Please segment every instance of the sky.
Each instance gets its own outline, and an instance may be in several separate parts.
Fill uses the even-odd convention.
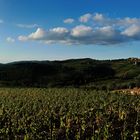
[[[140,7],[140,0],[0,0],[0,63],[5,63],[14,61],[29,60],[61,60],[75,58],[82,58],[105,59],[116,59],[134,57],[140,57]]]

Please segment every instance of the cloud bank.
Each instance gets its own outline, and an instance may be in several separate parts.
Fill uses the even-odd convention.
[[[71,28],[59,27],[53,28],[46,30],[39,28],[34,32],[28,35],[22,35],[17,38],[21,41],[27,41],[32,40],[37,41],[41,41],[48,44],[58,43],[76,45],[74,44],[81,45],[110,45],[123,43],[131,41],[140,41],[140,18],[132,18],[128,17],[122,18],[111,18],[103,14],[99,13],[96,13],[92,14],[88,13],[79,17],[79,21],[77,22],[78,24]],[[74,19],[69,18],[64,20],[64,23],[73,23]]]

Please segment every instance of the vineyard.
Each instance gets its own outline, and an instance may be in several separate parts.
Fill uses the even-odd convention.
[[[135,96],[118,93],[113,93],[102,91],[89,90],[85,89],[65,88],[58,89],[56,88],[52,89],[34,88],[1,88],[0,91],[0,139],[5,140],[38,140],[42,139],[43,140],[139,140],[140,136],[140,96],[136,95]]]

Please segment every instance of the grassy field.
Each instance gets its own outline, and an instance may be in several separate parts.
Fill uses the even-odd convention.
[[[84,89],[64,88],[59,89],[27,88],[1,88],[0,91],[0,139],[7,139],[28,140],[32,139],[61,140],[132,140],[139,140],[140,134],[140,96],[124,95],[120,93],[113,93],[101,91],[88,90]]]

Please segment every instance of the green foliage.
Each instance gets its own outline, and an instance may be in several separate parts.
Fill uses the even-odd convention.
[[[115,71],[111,68],[110,62],[106,61],[100,61],[89,59],[77,59],[77,60],[57,61],[39,61],[41,62],[36,61],[22,62],[18,62],[7,64],[0,65],[0,84],[1,86],[22,87],[54,87],[75,86],[79,86],[87,84],[93,82],[99,81],[103,79],[107,79],[111,78],[115,75]]]
[[[18,62],[6,64],[1,64],[0,67],[0,86],[3,87],[3,86],[10,87],[75,87],[86,86],[90,85],[95,87],[98,89],[115,89],[127,87],[128,88],[129,83],[133,82],[136,86],[140,86],[138,78],[139,80],[140,67],[139,65],[135,65],[132,63],[127,60],[129,59],[113,60],[111,61],[107,60],[101,61],[90,59],[70,59],[72,60],[60,61],[36,61],[22,62]]]
[[[140,131],[140,96],[123,95],[123,94],[114,93],[84,89],[66,88],[62,88],[60,89],[56,88],[52,89],[34,88],[1,88],[0,91],[0,139],[19,139],[28,140],[32,139],[65,140],[126,140],[132,139],[137,140],[140,136],[139,129]]]

